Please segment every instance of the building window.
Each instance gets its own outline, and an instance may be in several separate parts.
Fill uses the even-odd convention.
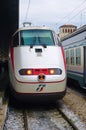
[[[73,32],[71,28],[70,32],[72,33]]]
[[[70,29],[68,29],[68,33],[70,33]]]
[[[65,29],[65,33],[67,33],[67,29]]]
[[[77,48],[76,51],[76,65],[81,65],[81,52],[80,48]]]

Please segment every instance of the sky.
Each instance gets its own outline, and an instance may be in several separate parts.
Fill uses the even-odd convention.
[[[21,27],[23,22],[31,22],[33,26],[44,26],[42,25],[48,26],[54,29],[54,31],[58,32],[59,27],[65,24],[71,24],[77,26],[79,28],[81,26],[85,25],[86,23],[86,0],[20,0],[19,5],[20,5],[19,10],[19,17],[20,15],[19,22],[19,26]]]

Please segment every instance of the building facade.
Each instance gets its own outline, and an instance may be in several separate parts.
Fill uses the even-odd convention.
[[[71,25],[63,25],[59,27],[59,37],[62,38],[67,35],[71,33],[72,33],[77,30],[77,26]]]

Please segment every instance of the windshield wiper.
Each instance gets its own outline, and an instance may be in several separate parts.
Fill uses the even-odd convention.
[[[42,47],[47,48],[47,46],[45,44],[41,44],[41,46],[44,46]]]
[[[32,47],[36,45],[36,44],[32,44],[31,43],[30,48],[34,48]]]

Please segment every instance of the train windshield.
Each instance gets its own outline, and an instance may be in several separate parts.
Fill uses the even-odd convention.
[[[54,46],[55,45],[53,37],[52,31],[48,30],[40,30],[36,29],[38,30],[25,30],[21,31],[21,43],[19,44],[24,45],[28,45],[30,46],[33,45],[31,46],[38,45],[52,46],[53,45]]]

